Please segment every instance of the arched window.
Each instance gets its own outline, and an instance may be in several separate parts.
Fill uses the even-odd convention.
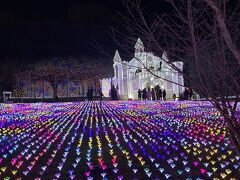
[[[115,68],[115,72],[116,70],[115,75],[118,80],[118,66],[116,64]]]

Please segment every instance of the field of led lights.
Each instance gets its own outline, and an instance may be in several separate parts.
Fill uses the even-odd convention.
[[[0,179],[82,179],[126,180],[137,179],[215,179],[240,179],[240,160],[230,143],[230,138],[227,133],[227,129],[221,116],[208,102],[194,102],[188,101],[184,102],[120,101],[105,101],[100,104],[99,102],[48,103],[22,104],[0,104]]]

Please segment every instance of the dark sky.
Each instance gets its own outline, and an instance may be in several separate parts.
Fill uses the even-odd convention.
[[[118,27],[117,19],[119,18],[116,12],[123,12],[122,0],[1,0],[0,3],[0,56],[15,56],[21,59],[26,59],[28,57],[49,56],[74,55],[79,55],[86,54],[91,55],[93,48],[89,45],[89,41],[93,38],[100,42],[106,48],[113,53],[116,47],[111,40],[107,32],[108,31],[107,27],[112,26]],[[163,11],[165,7],[162,2],[162,0],[143,0],[143,4],[147,9],[149,11],[159,12]]]
[[[0,9],[2,15],[13,21],[36,22],[49,22],[68,23],[101,24],[108,24],[111,20],[111,16],[106,16],[112,14],[115,10],[119,10],[121,5],[121,1],[115,0],[116,1],[108,0],[33,0],[3,0],[0,4],[1,4]]]
[[[40,22],[54,22],[69,23],[92,24],[96,25],[101,24],[108,25],[114,23],[114,19],[116,18],[116,11],[122,11],[123,7],[122,2],[123,0],[0,0],[0,15],[1,19],[8,19],[11,21],[17,21]],[[157,11],[161,11],[165,9],[165,5],[163,3],[164,0],[142,0],[142,4],[150,10]]]

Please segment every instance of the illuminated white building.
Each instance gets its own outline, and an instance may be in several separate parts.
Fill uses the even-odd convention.
[[[184,84],[183,76],[169,66],[167,57],[165,53],[162,54],[162,57],[156,57],[153,53],[149,52],[145,52],[143,42],[138,38],[135,48],[135,54],[133,59],[128,62],[122,60],[120,56],[118,51],[116,51],[113,61],[114,61],[113,67],[114,69],[114,78],[105,79],[101,80],[102,84],[102,90],[105,97],[109,97],[109,92],[112,84],[117,88],[119,95],[121,99],[138,99],[138,89],[142,90],[145,88],[153,88],[158,85],[162,90],[166,89],[167,99],[172,98],[174,92],[179,98],[179,94],[183,92],[185,88],[170,82],[175,82],[182,85]],[[183,66],[183,62],[174,62],[173,64],[177,67],[182,70]],[[158,77],[154,76],[153,74],[157,75]],[[149,69],[152,73],[148,72]],[[164,79],[170,80],[168,81],[162,79]],[[147,67],[148,71],[147,69],[143,67]]]

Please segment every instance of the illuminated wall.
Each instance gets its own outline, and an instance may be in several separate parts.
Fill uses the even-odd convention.
[[[178,97],[184,90],[184,88],[171,82],[175,82],[175,83],[183,85],[184,83],[182,74],[177,73],[174,69],[169,66],[167,56],[165,52],[163,53],[161,58],[154,55],[153,53],[145,52],[143,44],[139,38],[135,46],[135,52],[134,57],[131,61],[127,62],[122,60],[117,50],[113,59],[114,63],[113,66],[114,72],[114,76],[112,79],[112,83],[106,79],[102,81],[102,89],[107,92],[108,88],[111,87],[111,83],[116,87],[118,86],[119,95],[121,99],[138,99],[138,89],[142,90],[145,88],[153,88],[158,85],[159,85],[162,90],[165,89],[167,93],[167,98],[171,99],[174,92]],[[177,66],[181,70],[183,66],[183,62],[174,62],[175,66]],[[164,80],[158,78],[145,69],[146,67],[154,74],[167,80]]]

